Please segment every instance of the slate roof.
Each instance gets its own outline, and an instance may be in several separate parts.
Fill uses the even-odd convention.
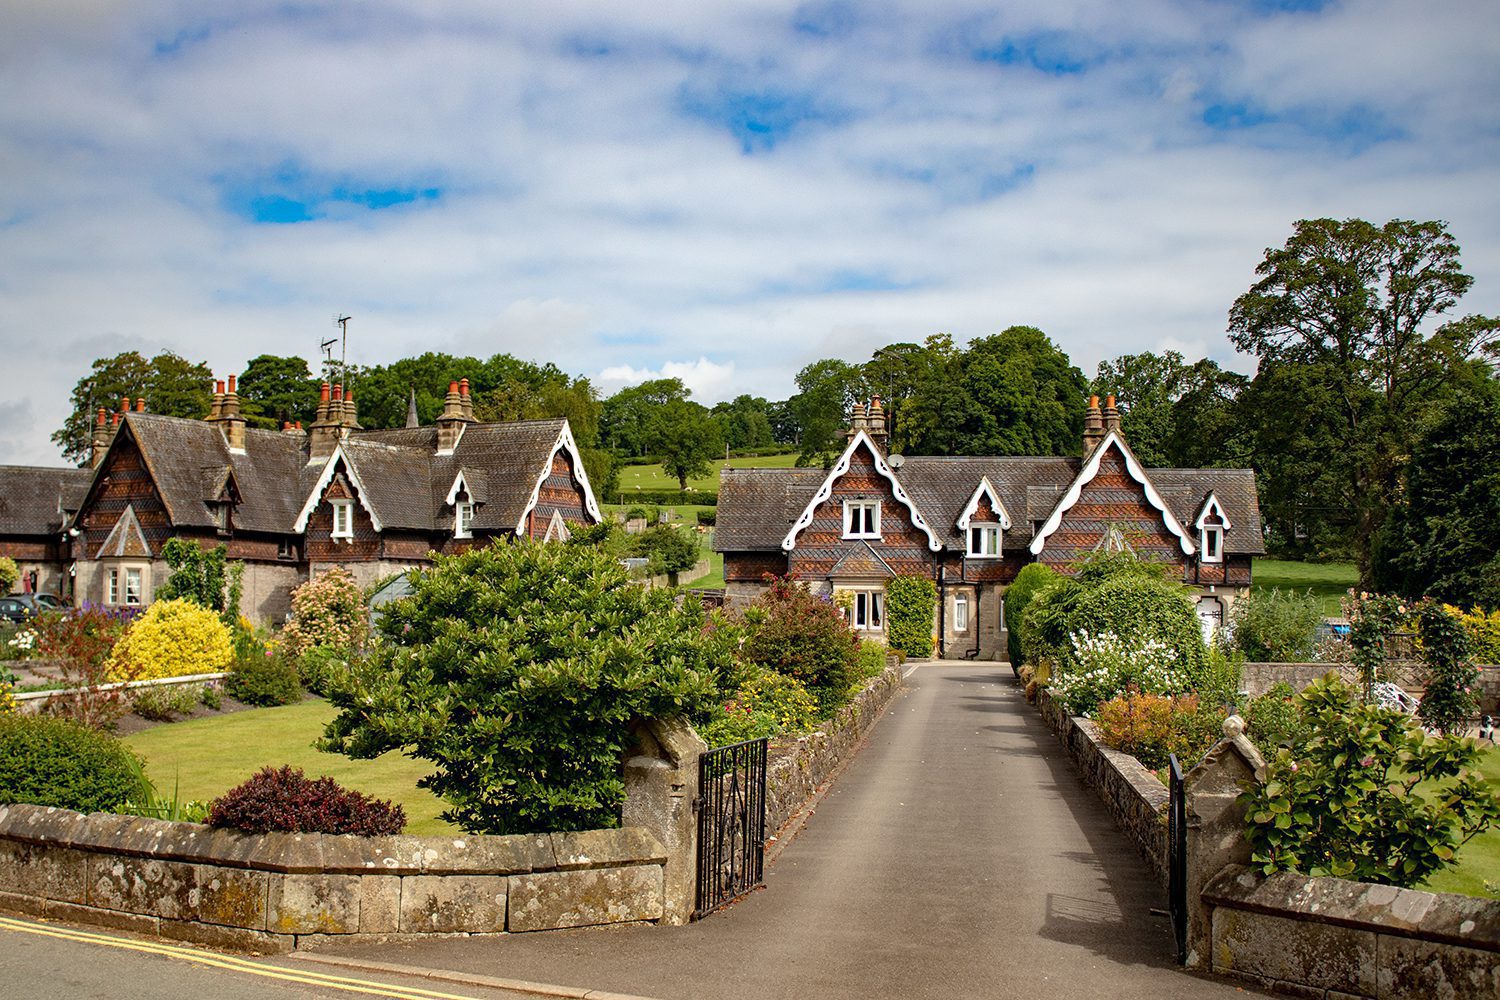
[[[60,534],[66,519],[65,515],[77,510],[93,474],[91,469],[0,466],[0,535],[15,537],[33,536],[40,537]]]
[[[947,548],[963,549],[966,544],[955,524],[982,478],[988,478],[1010,516],[1011,528],[1004,532],[1004,549],[1015,552],[1032,542],[1034,526],[1048,517],[1081,469],[1082,459],[1075,457],[952,457],[908,456],[894,474]],[[821,469],[724,469],[721,475],[715,546],[719,551],[778,551],[788,530],[816,493],[827,474]],[[1176,517],[1189,531],[1210,491],[1216,495],[1234,527],[1225,534],[1225,552],[1232,554],[1262,554],[1264,550],[1253,471],[1244,469],[1146,469],[1146,473]]]

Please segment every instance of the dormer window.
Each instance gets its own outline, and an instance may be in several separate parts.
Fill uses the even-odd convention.
[[[999,524],[971,524],[968,530],[968,556],[972,558],[998,558],[1001,554],[1001,533]]]
[[[881,539],[880,520],[881,505],[878,500],[846,500],[843,506],[843,537],[847,539]]]
[[[1210,526],[1206,525],[1201,529],[1200,544],[1201,560],[1206,563],[1214,563],[1221,562],[1223,558],[1223,528],[1219,526]]]
[[[333,516],[332,527],[330,537],[334,539],[352,540],[354,536],[353,527],[353,501],[345,500],[330,501]]]
[[[455,505],[454,538],[467,539],[472,537],[471,528],[474,506],[472,502],[466,501],[458,501]]]

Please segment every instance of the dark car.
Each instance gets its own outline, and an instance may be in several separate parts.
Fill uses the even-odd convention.
[[[16,622],[24,622],[37,615],[45,613],[51,609],[37,601],[32,594],[13,594],[0,598],[0,619]]]
[[[35,599],[36,603],[46,610],[53,611],[62,611],[71,605],[68,598],[49,593],[36,593],[32,595]]]

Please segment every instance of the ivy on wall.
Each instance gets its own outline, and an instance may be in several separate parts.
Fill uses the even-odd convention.
[[[889,645],[907,655],[924,657],[932,655],[934,647],[934,614],[936,606],[936,587],[931,579],[918,576],[896,576],[886,583],[887,620]]]

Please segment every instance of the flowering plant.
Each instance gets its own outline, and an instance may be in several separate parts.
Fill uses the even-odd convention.
[[[368,630],[367,611],[362,591],[348,571],[340,567],[333,569],[298,587],[292,594],[292,619],[281,634],[282,649],[294,658],[314,646],[326,646],[341,650],[355,650],[363,647]]]
[[[1110,631],[1092,635],[1079,631],[1070,635],[1070,647],[1050,685],[1055,697],[1065,705],[1071,714],[1089,716],[1103,703],[1132,688],[1145,693],[1171,695],[1187,692],[1189,685],[1186,672],[1175,669],[1179,658],[1178,652],[1166,642],[1151,639],[1130,645]]]
[[[155,601],[141,617],[132,623],[125,635],[115,646],[110,661],[110,674],[122,680],[142,680],[222,671],[227,669],[233,656],[229,632],[218,614],[186,599],[172,599]]]

